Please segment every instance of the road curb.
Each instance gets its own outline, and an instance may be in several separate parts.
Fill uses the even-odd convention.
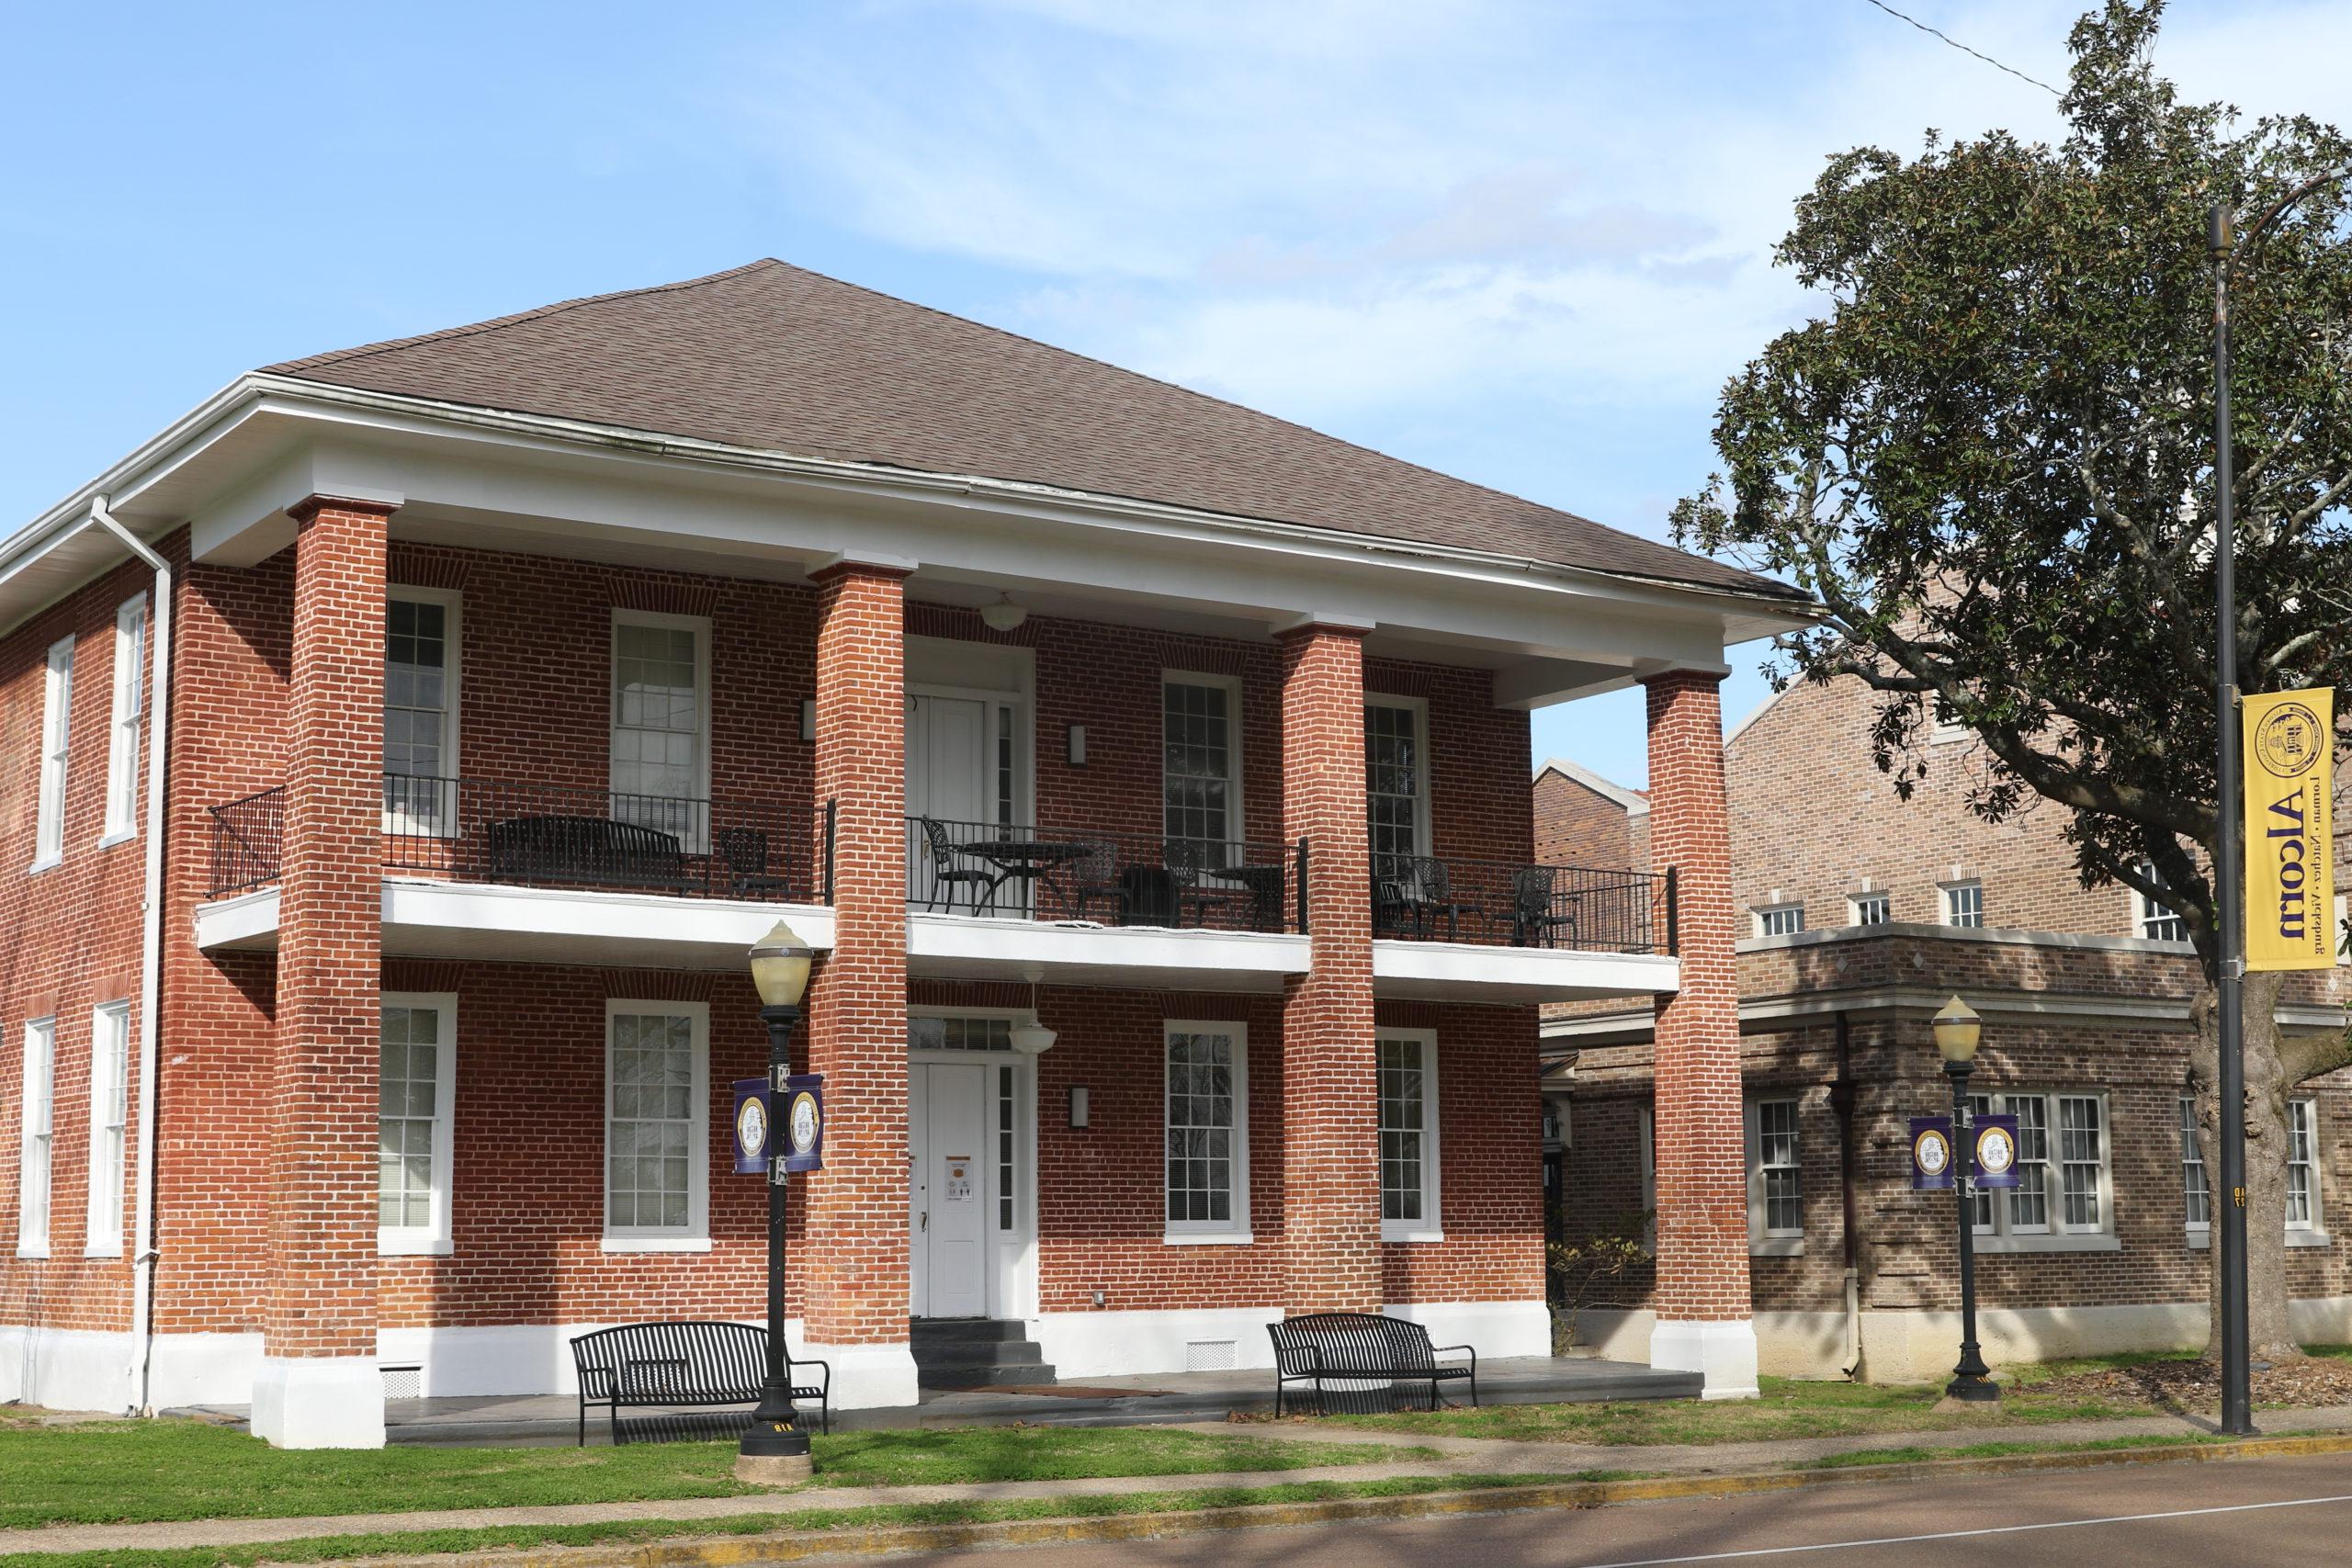
[[[370,1557],[369,1563],[462,1562],[466,1568],[735,1568],[742,1564],[1007,1547],[1168,1539],[1248,1529],[1430,1517],[1777,1493],[1806,1488],[2057,1469],[2086,1470],[2165,1462],[2196,1462],[2352,1453],[2352,1432],[2140,1448],[2034,1453],[1819,1469],[1566,1483],[1144,1514],[933,1525],[884,1526],[571,1546],[473,1550],[458,1555]]]

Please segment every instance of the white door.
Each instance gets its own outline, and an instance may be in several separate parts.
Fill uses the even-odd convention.
[[[910,1195],[915,1315],[933,1317],[975,1317],[988,1315],[989,1284],[989,1144],[987,1139],[989,1064],[956,1062],[910,1065],[910,1109],[916,1145]]]
[[[991,822],[989,753],[990,704],[978,699],[916,695],[910,699],[906,747],[908,814],[933,818],[953,823],[974,824]]]

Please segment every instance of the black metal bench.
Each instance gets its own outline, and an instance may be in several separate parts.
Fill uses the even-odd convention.
[[[492,878],[526,884],[569,883],[679,891],[691,887],[681,840],[676,835],[634,823],[602,818],[548,814],[514,818],[489,823],[486,832]]]
[[[1323,1412],[1327,1382],[1385,1382],[1394,1384],[1429,1382],[1432,1408],[1438,1405],[1442,1382],[1467,1379],[1472,1406],[1477,1405],[1475,1349],[1467,1345],[1432,1348],[1426,1327],[1408,1320],[1374,1314],[1325,1313],[1289,1317],[1268,1325],[1277,1363],[1276,1416],[1283,1414],[1285,1391],[1289,1382],[1311,1381],[1315,1383],[1318,1413]],[[1437,1356],[1467,1351],[1468,1364],[1439,1362]]]
[[[759,1402],[766,1373],[767,1333],[763,1327],[725,1321],[662,1321],[608,1327],[571,1338],[579,1387],[579,1443],[584,1447],[586,1416],[592,1404],[609,1407],[613,1442],[620,1442],[620,1411],[623,1407],[659,1408],[754,1405]],[[786,1379],[792,1382],[799,1367],[815,1367],[821,1375],[818,1383],[791,1386],[791,1399],[817,1404],[822,1430],[830,1434],[830,1367],[823,1361],[792,1359],[786,1355]]]

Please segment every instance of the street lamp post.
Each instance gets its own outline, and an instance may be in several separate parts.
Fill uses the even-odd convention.
[[[1973,1269],[1973,1198],[1976,1166],[1967,1089],[1982,1032],[1979,1016],[1955,997],[1932,1020],[1932,1032],[1951,1085],[1953,1184],[1957,1201],[1959,1261],[1962,1321],[1961,1356],[1946,1391],[1948,1397],[1969,1402],[1996,1402],[2000,1393],[1982,1356],[1977,1335]]]
[[[782,1122],[792,1035],[799,1021],[814,952],[781,919],[750,950],[750,965],[768,1033],[770,1107],[765,1140],[768,1184],[768,1250],[766,1361],[761,1399],[739,1449],[736,1474],[743,1481],[770,1483],[805,1479],[811,1473],[810,1445],[807,1433],[798,1428],[791,1392],[786,1341],[786,1199],[787,1184]]]

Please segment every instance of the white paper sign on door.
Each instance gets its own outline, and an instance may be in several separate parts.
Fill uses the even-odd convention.
[[[971,1177],[972,1156],[952,1156],[946,1157],[945,1201],[951,1202],[969,1202],[975,1201]]]

